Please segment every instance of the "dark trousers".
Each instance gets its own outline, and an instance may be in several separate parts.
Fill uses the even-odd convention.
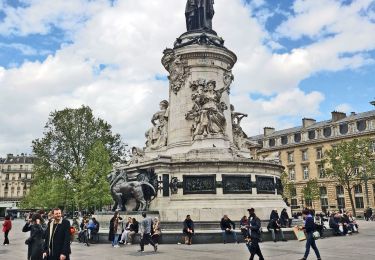
[[[260,249],[259,244],[259,240],[254,238],[253,238],[251,242],[246,244],[251,255],[250,256],[250,260],[253,260],[255,255],[258,255],[259,259],[260,260],[264,260],[264,258]]]
[[[10,230],[4,232],[4,240],[3,244],[6,245],[4,244],[9,244],[9,238],[8,237],[9,231]]]
[[[155,247],[155,244],[153,240],[152,239],[151,234],[143,234],[143,236],[140,242],[140,246],[142,251],[144,250],[144,246],[145,244],[149,244]]]
[[[306,260],[308,256],[310,251],[310,247],[312,247],[315,253],[317,258],[320,259],[320,254],[315,242],[315,240],[313,236],[313,232],[310,232],[306,234],[307,239],[306,242],[306,248],[304,256],[304,257]]]

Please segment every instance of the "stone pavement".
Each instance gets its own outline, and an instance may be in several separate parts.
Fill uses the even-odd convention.
[[[138,253],[139,245],[124,246],[120,248],[112,248],[110,244],[94,244],[89,247],[73,242],[71,260],[115,260],[124,259],[128,260],[136,259],[141,260],[145,259],[162,260],[189,260],[187,259],[197,260],[201,259],[208,260],[244,260],[249,258],[248,250],[244,244],[204,244],[188,246],[184,245],[159,245],[159,249],[157,253],[153,253],[153,249],[150,245],[145,247],[145,253]],[[375,259],[375,222],[368,222],[360,221],[360,233],[351,236],[341,237],[334,237],[318,240],[317,245],[324,260],[333,260],[338,259],[342,260],[351,259]],[[304,252],[305,242],[291,241],[286,242],[266,242],[259,244],[262,250],[266,260],[270,259],[281,260],[292,260],[301,258]],[[27,249],[24,241],[28,235],[21,232],[23,221],[17,220],[13,222],[13,228],[10,234],[10,246],[0,246],[0,259],[10,259],[21,260],[26,259],[26,253]],[[312,250],[309,259],[316,259]],[[3,240],[3,234],[1,234],[1,243]]]

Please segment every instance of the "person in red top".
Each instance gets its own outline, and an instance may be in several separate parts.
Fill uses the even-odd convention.
[[[2,231],[4,232],[4,240],[3,245],[9,245],[9,240],[8,236],[9,232],[10,231],[12,227],[12,223],[10,219],[10,216],[6,216],[4,221],[3,223],[3,227]]]

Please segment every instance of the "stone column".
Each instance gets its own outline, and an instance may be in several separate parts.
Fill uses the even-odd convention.
[[[168,153],[172,154],[179,153],[184,153],[192,149],[213,148],[211,147],[224,148],[229,148],[233,141],[230,106],[229,91],[224,91],[221,96],[221,101],[227,108],[224,113],[226,124],[224,134],[204,135],[193,138],[192,127],[195,121],[186,119],[186,115],[193,109],[195,103],[192,97],[193,91],[191,87],[192,82],[201,80],[217,82],[215,90],[220,90],[230,85],[233,79],[231,71],[237,59],[235,54],[224,47],[207,44],[192,44],[172,49],[167,49],[164,53],[162,60],[163,64],[170,73],[169,106],[168,137]],[[193,36],[190,33],[180,38],[183,41]],[[212,35],[209,37],[215,37],[219,37]]]

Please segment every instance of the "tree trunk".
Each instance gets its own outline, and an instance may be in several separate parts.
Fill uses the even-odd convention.
[[[353,216],[356,217],[356,212],[354,203],[352,193],[352,189],[349,187],[347,187],[347,189],[349,196],[352,209]]]

